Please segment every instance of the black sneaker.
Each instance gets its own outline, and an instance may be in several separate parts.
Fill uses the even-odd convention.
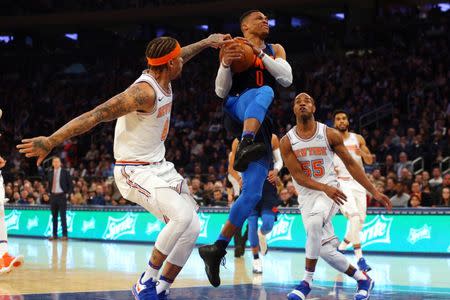
[[[234,257],[238,258],[244,255],[246,245],[247,237],[247,231],[242,235],[241,229],[238,229],[235,234],[234,237],[235,249],[234,253]]]
[[[240,172],[244,172],[248,168],[248,164],[253,161],[259,160],[261,158],[267,153],[267,149],[263,143],[256,143],[252,140],[248,138],[244,138],[239,144],[236,153],[233,167],[236,171]]]
[[[219,248],[217,245],[213,244],[211,245],[207,245],[199,247],[199,253],[205,264],[205,269],[208,278],[212,286],[217,287],[220,285],[220,277],[219,275],[221,262],[224,266],[224,258],[226,254],[226,250]]]

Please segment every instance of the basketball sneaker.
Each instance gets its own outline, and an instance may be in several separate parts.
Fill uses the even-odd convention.
[[[248,164],[253,161],[259,160],[261,158],[267,153],[267,149],[263,143],[256,143],[250,138],[244,138],[239,144],[236,152],[233,167],[236,171],[240,172],[244,172],[248,168]]]
[[[260,251],[263,256],[267,255],[268,249],[266,237],[261,231],[261,229],[258,229],[257,233],[258,235]]]
[[[162,291],[161,293],[157,294],[158,300],[168,300],[169,291],[167,290]]]
[[[262,263],[261,259],[257,258],[259,259],[254,259],[253,262],[253,273],[258,274],[262,274]]]
[[[133,285],[132,290],[132,292],[136,300],[157,300],[159,299],[156,292],[156,283],[158,282],[153,281],[153,278],[151,278],[145,282],[143,283],[142,284],[142,279],[145,273],[143,273],[137,283]]]
[[[288,300],[305,300],[308,294],[310,293],[311,289],[309,285],[306,281],[302,280],[299,285],[296,286],[293,291],[291,291],[288,295]]]
[[[5,253],[0,259],[0,274],[8,273],[19,267],[23,265],[24,259],[23,255],[19,255],[15,257],[7,253]]]
[[[359,270],[364,272],[368,272],[372,270],[370,266],[368,265],[363,257],[361,257],[358,261],[357,263]]]
[[[207,245],[199,247],[199,255],[203,260],[205,264],[205,269],[208,278],[210,282],[214,287],[218,287],[220,284],[220,274],[219,276],[220,268],[220,264],[225,265],[225,260],[226,250],[220,248],[215,244]]]
[[[365,280],[358,280],[357,283],[357,291],[354,297],[354,300],[362,300],[369,299],[370,297],[370,293],[374,286],[374,281],[366,274],[367,279]]]

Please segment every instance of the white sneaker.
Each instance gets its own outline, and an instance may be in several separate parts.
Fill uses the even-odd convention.
[[[259,244],[261,255],[265,256],[267,254],[268,250],[266,236],[262,233],[260,229],[259,228],[257,232],[259,240]]]
[[[259,259],[254,259],[253,262],[253,273],[258,274],[262,274],[262,263],[261,259],[257,258]]]

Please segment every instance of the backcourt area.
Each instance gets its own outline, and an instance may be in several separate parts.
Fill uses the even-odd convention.
[[[0,277],[0,293],[2,299],[133,299],[130,288],[141,271],[142,261],[146,260],[150,251],[149,247],[141,244],[109,243],[72,240],[68,242],[53,242],[41,239],[19,238],[12,238],[9,245],[14,253],[22,253],[26,258],[26,264],[14,273]],[[272,250],[268,253],[263,262],[264,271],[263,275],[254,275],[251,271],[251,257],[248,251],[244,257],[234,259],[232,249],[228,252],[226,267],[221,270],[223,285],[217,289],[210,286],[201,267],[202,263],[196,249],[171,290],[170,299],[237,299],[270,300],[286,299],[286,295],[302,276],[304,252]],[[421,257],[378,255],[368,255],[374,270],[370,272],[376,283],[371,299],[449,299],[450,291],[450,258]],[[315,289],[307,299],[352,299],[355,285],[350,280],[328,267],[320,261],[316,273]]]

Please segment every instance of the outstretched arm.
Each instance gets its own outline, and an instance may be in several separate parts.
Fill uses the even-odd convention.
[[[139,83],[131,86],[123,92],[115,96],[91,110],[73,119],[47,138],[43,136],[29,139],[23,139],[21,144],[18,145],[19,152],[24,153],[26,157],[38,157],[37,164],[38,166],[53,148],[69,138],[83,134],[102,122],[108,122],[116,119],[131,112],[139,110],[149,112],[153,109],[155,101],[155,92],[147,83]]]
[[[369,180],[365,174],[363,169],[352,157],[349,153],[346,147],[344,146],[342,137],[336,130],[328,127],[326,132],[328,140],[335,153],[336,153],[343,162],[347,169],[355,180],[362,185],[365,189],[371,193],[376,200],[383,204],[389,210],[393,207],[388,197],[377,190]]]
[[[338,189],[334,187],[316,181],[305,175],[293,151],[288,137],[284,136],[280,142],[280,147],[283,160],[291,175],[297,183],[307,188],[311,189],[325,192],[332,200],[338,204],[342,204],[346,201],[346,197],[344,193]]]
[[[229,34],[223,35],[225,34],[211,34],[209,37],[198,42],[182,47],[181,57],[183,58],[183,63],[187,62],[202,51],[208,47],[218,48],[226,42],[224,41],[231,39],[231,37]]]

